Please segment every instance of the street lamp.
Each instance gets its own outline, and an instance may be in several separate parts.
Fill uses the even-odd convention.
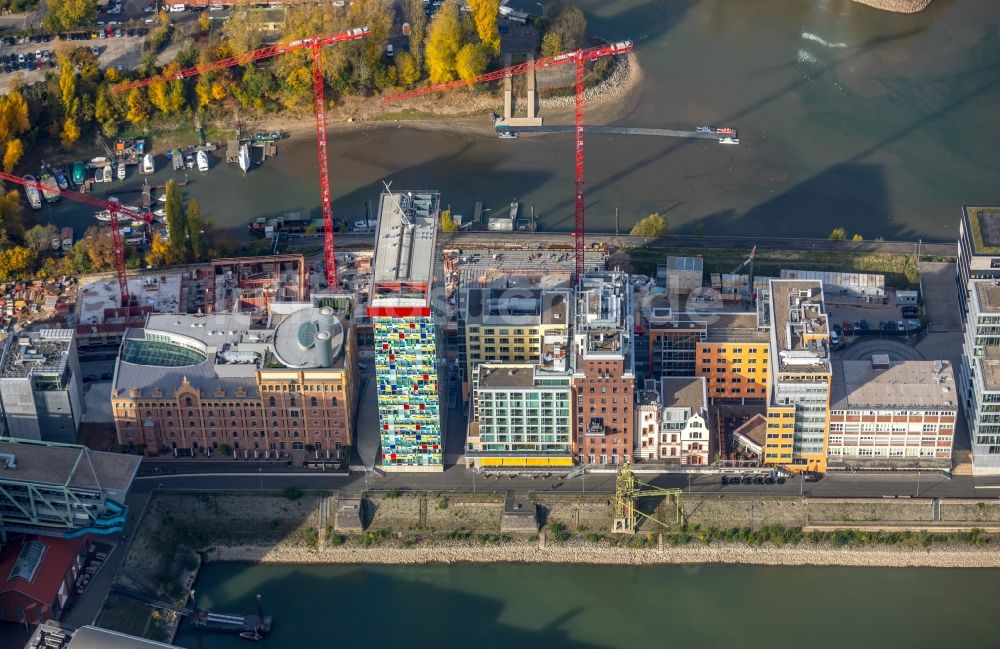
[[[917,474],[917,481],[915,497],[919,497],[920,491],[920,471],[918,467]]]

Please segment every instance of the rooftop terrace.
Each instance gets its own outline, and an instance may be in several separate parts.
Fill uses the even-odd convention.
[[[828,342],[828,322],[824,307],[822,285],[818,280],[771,280],[770,288],[771,343],[776,349],[780,370],[802,374],[815,373],[829,374],[830,369]]]
[[[995,284],[994,280],[975,280],[974,282],[976,299],[981,313],[996,313],[1000,312],[1000,285]]]

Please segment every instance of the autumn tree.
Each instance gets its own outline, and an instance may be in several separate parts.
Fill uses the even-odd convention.
[[[54,237],[58,235],[58,229],[53,225],[49,224],[47,225],[37,225],[25,231],[23,237],[25,245],[39,252],[43,252],[51,249],[51,243]]]
[[[395,56],[395,64],[397,72],[397,81],[399,85],[405,88],[409,88],[414,86],[420,78],[420,70],[419,65],[415,57],[410,52],[401,52]]]
[[[86,230],[84,237],[73,247],[74,262],[80,272],[98,271],[110,269],[113,265],[114,253],[113,240],[110,228],[92,226]]]
[[[833,229],[827,239],[834,241],[839,240],[844,240],[847,238],[847,234],[846,230],[842,227],[838,227]]]
[[[127,100],[127,109],[126,120],[133,124],[139,124],[148,120],[150,111],[150,104],[144,88],[134,88],[129,93]]]
[[[666,218],[658,213],[654,212],[644,218],[634,225],[630,232],[630,236],[645,237],[662,237],[668,233],[668,224]]]
[[[469,0],[468,5],[471,11],[476,31],[481,43],[494,54],[500,54],[500,40],[497,27],[497,19],[499,8],[499,0]]]
[[[549,32],[554,32],[559,36],[561,44],[565,51],[571,51],[580,48],[584,40],[586,29],[586,20],[581,10],[575,6],[560,2],[551,2],[546,8],[546,15],[553,16]]]
[[[22,141],[17,138],[7,141],[4,151],[2,164],[3,170],[7,173],[11,173],[24,154],[24,147]]]
[[[442,232],[455,232],[459,230],[459,226],[456,220],[453,218],[450,210],[442,210],[440,214],[440,227]]]
[[[10,236],[19,236],[23,231],[23,226],[21,218],[22,208],[20,193],[15,189],[4,191],[0,188],[0,244],[6,243]]]
[[[37,251],[31,248],[23,246],[11,246],[4,249],[0,250],[0,281],[9,281],[13,279],[18,279],[24,276],[33,269],[35,261],[37,257]]]
[[[75,119],[71,117],[66,117],[63,124],[60,140],[62,145],[65,149],[70,149],[80,136],[80,128]]]
[[[188,245],[190,252],[192,261],[204,261],[206,254],[206,244],[204,234],[204,229],[205,225],[200,214],[200,208],[197,200],[192,199],[188,204],[187,213],[187,219]]]
[[[60,98],[64,113],[68,117],[75,118],[79,107],[79,100],[77,96],[77,80],[74,64],[70,57],[63,55],[60,59],[60,71],[59,78]]]
[[[488,62],[488,56],[485,46],[479,44],[467,43],[460,48],[455,59],[455,67],[456,73],[460,79],[468,81],[482,74],[485,69]]]
[[[183,208],[183,202],[181,191],[174,180],[170,178],[166,185],[166,200],[165,209],[167,221],[167,227],[171,248],[174,252],[175,259],[179,260],[183,258],[187,240],[186,221]]]
[[[171,264],[173,251],[168,240],[161,237],[159,233],[154,232],[151,238],[150,247],[145,258],[147,265],[155,267]]]
[[[453,1],[449,0],[436,14],[429,26],[425,52],[427,67],[431,83],[441,83],[454,80],[456,75],[456,56],[461,46],[462,32],[459,20],[457,4]]]
[[[97,17],[96,0],[47,0],[47,14],[43,22],[44,26],[53,31],[69,30],[80,26],[93,24]]]
[[[209,32],[211,24],[211,20],[207,13],[202,13],[199,17],[198,21],[198,25],[199,29],[203,32]]]
[[[542,38],[541,49],[541,56],[546,57],[555,56],[563,52],[561,39],[558,33],[550,31]]]

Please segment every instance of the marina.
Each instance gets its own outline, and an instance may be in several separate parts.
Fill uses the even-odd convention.
[[[127,587],[117,585],[112,587],[112,593],[124,596],[155,608],[172,612],[187,618],[192,628],[199,633],[210,633],[231,634],[247,640],[261,640],[272,631],[273,616],[264,612],[261,595],[256,596],[256,614],[245,614],[222,613],[198,608],[195,604],[193,591],[188,595],[192,602],[192,607],[183,606],[160,600],[155,596]]]

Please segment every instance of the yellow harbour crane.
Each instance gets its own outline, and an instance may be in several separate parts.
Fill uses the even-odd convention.
[[[616,486],[614,504],[614,515],[612,533],[627,534],[634,534],[636,530],[637,514],[664,527],[671,526],[638,510],[636,506],[637,499],[643,497],[664,496],[675,506],[675,524],[681,523],[681,514],[680,499],[682,491],[678,489],[660,488],[645,484],[636,480],[629,463],[625,463],[619,468],[616,478]]]

